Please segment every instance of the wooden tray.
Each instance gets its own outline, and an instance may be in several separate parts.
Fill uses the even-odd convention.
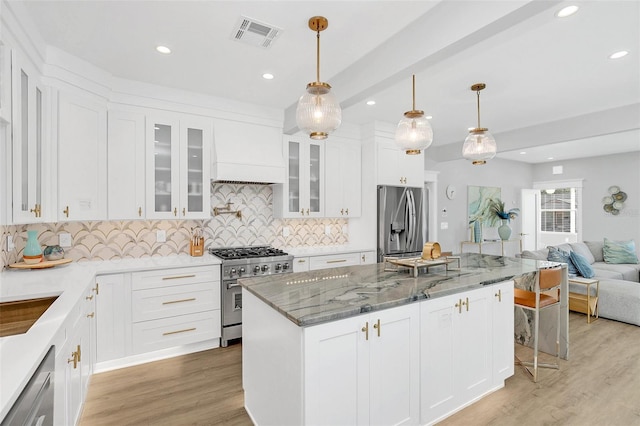
[[[24,261],[8,265],[10,267],[20,269],[42,269],[54,267],[54,266],[66,264],[72,262],[72,259],[58,259],[60,260],[47,261],[45,260],[41,262],[34,264],[26,264]]]

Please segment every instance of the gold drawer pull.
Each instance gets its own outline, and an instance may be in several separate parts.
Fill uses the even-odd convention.
[[[164,305],[172,304],[184,302],[194,301],[197,299],[195,298],[189,298],[187,299],[175,300],[161,303]]]
[[[85,297],[86,300],[91,301],[93,299],[93,295]]]
[[[194,328],[191,328],[180,330],[168,332],[163,333],[163,337],[164,336],[181,333],[192,331],[194,331],[196,330],[195,326]]]
[[[304,263],[307,261],[304,259],[300,259],[296,261],[299,263]]]
[[[501,302],[501,291],[499,288],[498,293],[495,294],[495,297],[497,297],[499,302]]]
[[[196,276],[195,274],[190,274],[192,275],[173,276],[169,277],[163,277],[162,280],[168,280],[186,278],[192,278]]]
[[[374,329],[378,330],[377,331],[377,336],[380,337],[381,329],[380,320],[378,319],[376,324],[374,324]]]
[[[459,309],[459,313],[463,312],[462,311],[462,307],[463,303],[461,299],[460,298],[457,304],[456,302],[455,308],[456,307]]]
[[[366,322],[366,325],[361,329],[365,334],[365,339],[368,340],[368,322]]]
[[[341,259],[337,260],[334,260],[326,261],[327,264],[334,263],[342,263],[348,261],[345,259]]]
[[[93,318],[95,315],[95,313],[93,312],[91,313],[86,315],[87,318]]]

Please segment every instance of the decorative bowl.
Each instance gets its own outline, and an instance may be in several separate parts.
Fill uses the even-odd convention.
[[[25,255],[24,254],[23,259],[26,264],[35,264],[40,263],[43,259],[42,253],[38,255],[35,255],[31,256]]]
[[[54,245],[52,246],[46,246],[43,253],[45,258],[45,259],[50,261],[62,259],[64,256],[64,251],[62,247],[58,245]]]

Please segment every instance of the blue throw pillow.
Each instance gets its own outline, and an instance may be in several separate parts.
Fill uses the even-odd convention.
[[[549,252],[546,260],[555,262],[566,263],[568,269],[567,271],[569,275],[577,275],[578,271],[572,261],[569,253],[552,246],[548,247]]]
[[[570,255],[570,259],[574,264],[579,274],[586,278],[590,278],[594,277],[595,273],[588,260],[583,256],[571,250]]]
[[[605,237],[603,249],[604,260],[606,263],[617,264],[622,264],[626,263],[631,264],[637,264],[638,260],[635,248],[635,244],[633,240],[627,241],[613,241],[606,238]]]

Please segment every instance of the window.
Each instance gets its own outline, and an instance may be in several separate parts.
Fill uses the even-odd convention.
[[[540,205],[541,219],[540,223],[542,232],[558,232],[576,234],[576,213],[578,209],[577,194],[577,188],[558,188],[554,189],[541,190]]]

